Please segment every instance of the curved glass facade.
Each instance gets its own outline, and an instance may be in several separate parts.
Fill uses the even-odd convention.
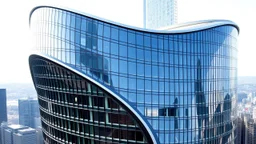
[[[236,109],[237,61],[237,41],[238,31],[236,26],[230,24],[222,25],[193,32],[173,33],[150,32],[127,28],[106,22],[90,17],[61,9],[49,7],[42,7],[34,10],[31,17],[30,22],[35,44],[36,51],[55,59],[99,82],[105,87],[118,94],[122,99],[126,100],[133,109],[137,110],[144,120],[149,124],[150,130],[154,134],[159,143],[233,143],[236,137],[235,131]],[[47,114],[47,111],[43,111],[40,116]],[[45,129],[44,134],[52,132]],[[33,77],[36,87],[38,82]],[[142,143],[148,141],[144,137]],[[38,89],[39,102],[41,98]],[[47,83],[51,83],[49,79]],[[43,101],[51,101],[47,99]],[[45,125],[50,126],[46,122]]]
[[[33,74],[33,78],[38,96],[42,121],[42,126],[44,133],[45,143],[61,143],[65,142],[78,144],[79,143],[83,144],[96,143],[142,143],[140,144],[151,142],[151,139],[148,135],[149,140],[146,139],[145,134],[139,127],[133,116],[128,112],[109,94],[99,87],[71,71],[64,68],[46,59],[36,56],[32,56],[30,62],[31,70]]]

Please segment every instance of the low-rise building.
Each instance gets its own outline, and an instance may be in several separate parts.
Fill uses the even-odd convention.
[[[27,126],[19,125],[14,124],[2,123],[0,127],[1,137],[2,144],[35,144],[37,143],[36,138],[37,140],[37,135],[36,130]]]

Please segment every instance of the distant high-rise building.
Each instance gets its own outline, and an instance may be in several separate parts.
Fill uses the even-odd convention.
[[[0,89],[0,123],[4,121],[5,122],[7,122],[7,114],[6,99],[6,89]]]
[[[37,141],[36,139],[37,143],[38,144],[44,144],[43,137],[42,128],[41,127],[37,127],[36,129],[37,133]]]
[[[143,3],[144,9],[144,28],[151,29],[156,29],[169,26],[177,23],[177,10],[178,12],[177,4],[177,0],[144,0],[144,5]]]
[[[255,144],[256,142],[256,121],[252,118],[245,117],[244,119],[245,127],[245,144]]]
[[[246,129],[245,128],[244,117],[246,117],[242,114],[238,116],[237,121],[237,129],[236,127],[237,138],[235,142],[237,144],[245,144],[245,133]]]
[[[39,107],[38,102],[36,99],[32,99],[31,98],[27,99],[19,99],[18,103],[19,115],[19,124],[27,126],[34,128],[41,126],[39,121],[40,121]]]
[[[0,129],[2,140],[2,144],[36,144],[37,135],[36,134],[36,130],[26,126],[20,125],[10,125],[6,123],[2,123]]]

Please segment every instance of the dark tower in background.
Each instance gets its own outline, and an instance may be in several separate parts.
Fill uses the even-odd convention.
[[[7,121],[7,115],[6,100],[6,89],[0,89],[0,123],[4,121]]]

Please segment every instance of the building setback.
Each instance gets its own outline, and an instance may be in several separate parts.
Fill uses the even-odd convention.
[[[237,57],[237,40],[239,29],[235,23],[227,20],[210,20],[186,23],[164,30],[148,30],[127,26],[85,14],[66,9],[48,6],[40,6],[33,9],[30,16],[30,27],[33,32],[36,52],[30,55],[29,62],[31,74],[38,96],[42,125],[43,136],[46,143],[60,143],[64,142],[73,143],[155,143],[234,143],[236,136],[236,119]]]

